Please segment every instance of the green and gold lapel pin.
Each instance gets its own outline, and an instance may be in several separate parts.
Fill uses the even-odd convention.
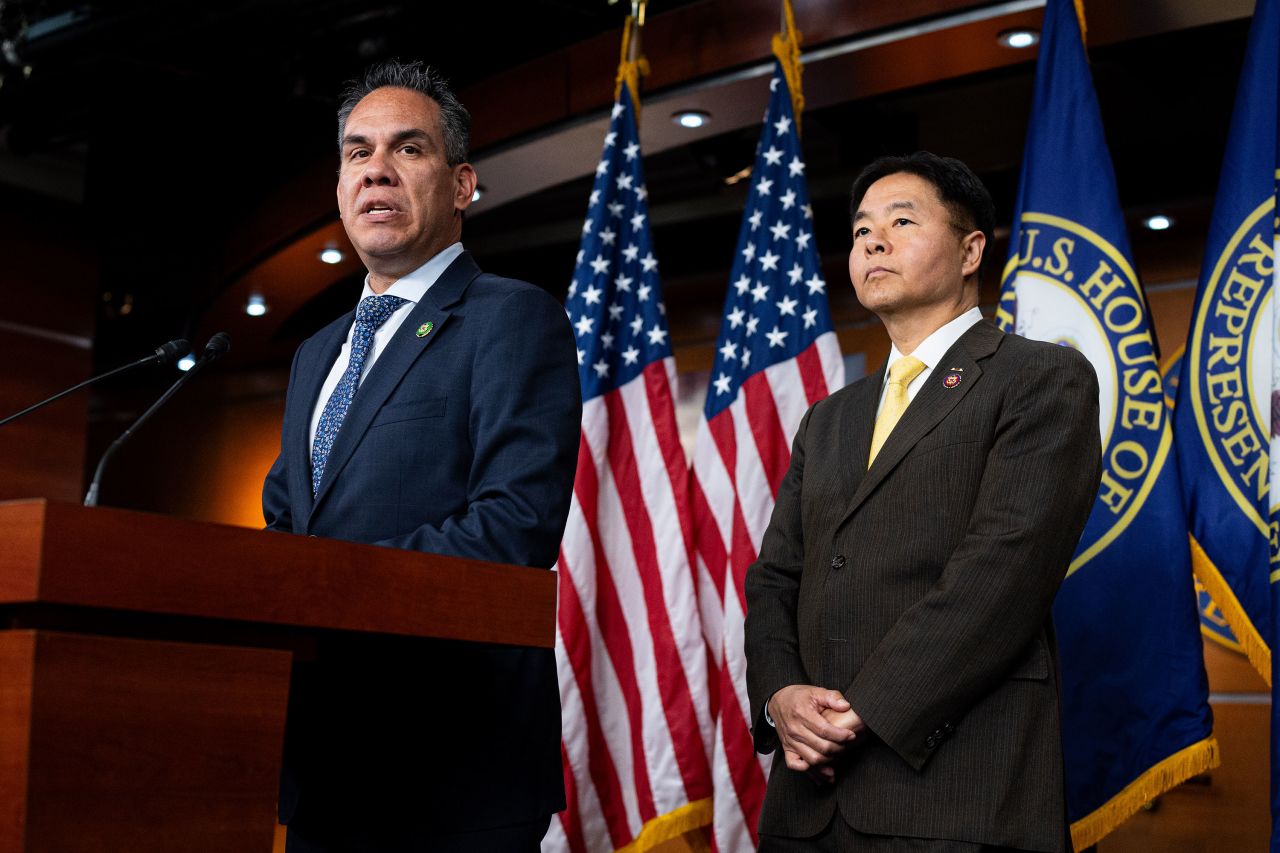
[[[433,322],[428,321],[417,328],[416,335],[419,339],[425,337],[433,330],[434,326]]]

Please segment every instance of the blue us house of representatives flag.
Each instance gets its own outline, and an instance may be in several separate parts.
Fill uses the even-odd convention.
[[[1193,571],[1196,575],[1195,588],[1202,638],[1237,654],[1246,655],[1244,648],[1237,639],[1222,609],[1210,595],[1199,575],[1205,574],[1205,567],[1199,564],[1193,545]],[[1181,345],[1173,354],[1164,358],[1161,369],[1164,385],[1165,401],[1168,408],[1173,412],[1181,378],[1185,345]],[[1180,451],[1182,439],[1176,438],[1179,427],[1176,415],[1174,415],[1175,451]],[[1186,495],[1186,484],[1184,479],[1184,500]]]
[[[1062,670],[1064,747],[1068,808],[1076,850],[1095,843],[1153,797],[1217,763],[1185,525],[1168,412],[1143,293],[1135,273],[1079,24],[1072,0],[1049,0],[1046,6],[1033,103],[1008,261],[1003,276],[997,321],[1005,330],[1075,348],[1087,356],[1099,376],[1103,474],[1094,507],[1054,607]]]
[[[1254,665],[1273,686],[1276,599],[1280,565],[1277,465],[1280,461],[1277,410],[1280,405],[1280,335],[1277,330],[1274,294],[1277,229],[1276,181],[1280,164],[1277,101],[1280,79],[1280,1],[1257,0],[1204,256],[1190,333],[1182,363],[1175,415],[1175,431],[1196,572]],[[1280,763],[1276,740],[1280,730],[1272,718],[1272,824],[1279,813],[1275,772]],[[1280,850],[1280,841],[1273,833],[1272,850]]]

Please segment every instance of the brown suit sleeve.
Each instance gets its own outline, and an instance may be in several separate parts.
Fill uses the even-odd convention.
[[[1101,444],[1098,429],[1098,387],[1095,372],[1084,357],[1070,349],[1041,347],[1030,356],[1008,383],[968,529],[928,594],[903,614],[871,654],[844,694],[873,732],[917,771],[930,757],[930,733],[962,724],[965,711],[1002,682],[1048,621],[1050,609],[1090,511],[1099,480]]]
[[[745,589],[747,604],[744,645],[747,662],[747,680],[755,748],[762,753],[772,752],[778,745],[776,732],[764,718],[765,705],[776,691],[788,685],[811,683],[800,656],[796,617],[804,548],[801,519],[801,494],[805,459],[804,442],[813,407],[802,418],[793,443],[790,465],[781,485],[773,513],[762,542],[759,558],[747,574]]]

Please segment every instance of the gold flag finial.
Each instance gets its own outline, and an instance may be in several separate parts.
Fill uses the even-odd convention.
[[[791,0],[783,0],[782,6],[781,31],[772,37],[772,52],[780,62],[788,87],[791,98],[797,132],[799,133],[804,103],[801,81],[802,67],[800,60],[800,44],[802,35],[796,28]]]
[[[624,81],[630,92],[638,124],[639,118],[639,85],[641,76],[647,76],[649,72],[649,63],[640,50],[640,33],[644,23],[647,0],[632,0],[632,14],[625,20],[620,59],[615,86],[615,102],[620,95]]]

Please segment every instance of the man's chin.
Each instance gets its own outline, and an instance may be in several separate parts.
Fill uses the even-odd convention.
[[[360,243],[355,243],[357,253],[366,266],[374,266],[380,263],[393,263],[398,259],[412,253],[412,245],[402,240],[382,240],[380,241],[364,241]]]

